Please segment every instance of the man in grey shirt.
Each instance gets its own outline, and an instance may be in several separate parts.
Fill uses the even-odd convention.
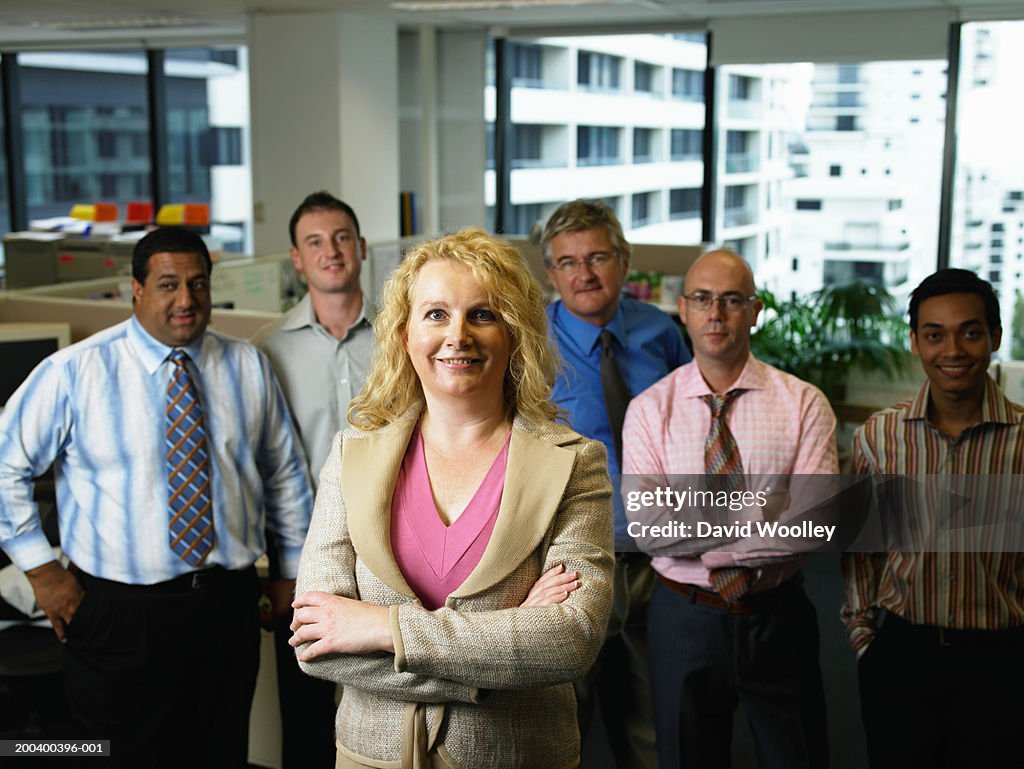
[[[373,349],[373,333],[360,282],[361,263],[366,257],[366,247],[354,209],[325,191],[310,193],[294,212],[289,223],[291,261],[309,289],[298,304],[277,321],[260,330],[253,340],[268,356],[283,389],[307,457],[315,488],[336,432],[346,426],[349,401],[363,388]],[[272,608],[267,619],[274,629],[282,721],[283,769],[314,766],[333,766],[335,756],[334,733],[334,684],[304,676],[298,669],[293,649],[288,645],[291,595],[269,595]]]
[[[336,432],[346,426],[348,403],[363,387],[373,347],[373,334],[369,319],[372,314],[366,305],[360,283],[361,262],[366,259],[366,244],[353,209],[325,191],[309,194],[292,215],[289,225],[291,262],[309,288],[302,300],[279,320],[260,330],[253,340],[270,358],[296,422],[315,486]]]

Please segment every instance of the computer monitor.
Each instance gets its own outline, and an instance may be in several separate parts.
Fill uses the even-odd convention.
[[[70,344],[71,340],[70,324],[61,322],[28,322],[24,323],[0,323],[0,369],[0,407],[6,404],[9,398],[39,363],[54,352]]]

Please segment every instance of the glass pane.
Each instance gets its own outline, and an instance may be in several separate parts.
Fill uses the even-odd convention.
[[[613,200],[628,238],[639,243],[700,243],[701,237],[700,188],[703,182],[702,133],[705,124],[703,89],[708,49],[703,35],[633,35],[521,39],[509,42],[514,70],[512,99],[517,145],[511,164],[510,190],[513,221],[505,223],[511,234],[525,234],[536,221],[544,222],[557,205],[580,196]],[[488,170],[485,180],[487,205],[494,206],[494,172]],[[493,83],[488,83],[487,103],[494,103]]]
[[[210,204],[211,232],[228,251],[252,252],[252,195],[249,153],[249,126],[248,79],[246,49],[237,45],[211,48],[171,49],[166,51],[168,159],[169,202],[199,202]]]
[[[8,193],[8,187],[6,153],[0,150],[0,269],[5,264],[2,238],[10,229],[10,211]],[[0,147],[5,146],[6,138],[6,127],[2,110],[0,110]],[[0,104],[3,99],[3,85],[0,81]]]
[[[146,82],[147,62],[143,51],[125,52],[52,52],[19,54],[27,202],[29,220],[68,215],[73,204],[117,203],[123,217],[128,202],[150,202],[150,161]]]
[[[1024,76],[1024,22],[965,23],[961,36],[961,66],[959,74],[957,170],[955,175],[950,265],[972,270],[992,283],[1000,299],[1003,333],[1000,357],[1024,360],[1024,151],[1019,134],[1021,108],[1019,103]]]
[[[752,265],[759,285],[784,298],[855,278],[880,280],[904,308],[912,288],[936,267],[938,222],[945,114],[945,61],[933,61],[750,65],[721,67],[718,102],[718,214],[715,224],[716,240],[738,250]]]

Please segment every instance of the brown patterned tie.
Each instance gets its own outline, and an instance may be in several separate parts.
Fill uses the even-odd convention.
[[[166,426],[166,466],[168,475],[170,547],[175,553],[193,567],[199,566],[212,549],[214,544],[212,500],[207,442],[203,413],[197,390],[186,364],[189,358],[185,351],[176,349],[168,356],[174,367],[167,391]]]
[[[732,403],[744,390],[735,388],[722,396],[714,394],[704,395],[703,399],[711,408],[711,424],[705,443],[705,470],[709,490],[734,492],[744,488],[744,472],[738,447],[727,423],[727,413]],[[748,592],[753,582],[753,571],[743,567],[730,567],[710,570],[709,580],[720,596],[731,604]]]

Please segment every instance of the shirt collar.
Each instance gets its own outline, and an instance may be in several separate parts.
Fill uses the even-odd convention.
[[[205,331],[193,342],[189,345],[176,348],[168,346],[157,340],[146,331],[139,322],[134,313],[129,320],[127,335],[129,343],[135,351],[148,373],[153,375],[174,349],[184,349],[196,367],[201,369],[201,358],[204,341],[206,337]]]
[[[690,398],[701,398],[712,393],[700,371],[696,358],[682,367],[680,396]],[[766,365],[759,361],[751,354],[739,376],[729,389],[754,390],[761,390],[767,387]]]
[[[987,423],[1013,425],[1018,422],[1012,404],[1006,397],[991,376],[986,376],[985,390],[983,395],[981,424]],[[917,420],[927,420],[928,407],[930,395],[930,382],[926,380],[913,399],[904,410],[904,420],[908,421]]]
[[[627,340],[624,315],[621,300],[612,318],[605,326],[601,327],[578,318],[567,309],[562,301],[558,300],[556,304],[556,312],[559,324],[567,331],[569,336],[577,341],[582,349],[592,353],[598,346],[601,333],[607,328],[622,348],[625,349]]]
[[[291,331],[306,328],[321,326],[316,317],[309,292],[307,292],[293,309],[286,314],[281,327],[285,331]],[[349,329],[355,329],[364,324],[369,325],[367,300],[364,294],[359,315]]]

